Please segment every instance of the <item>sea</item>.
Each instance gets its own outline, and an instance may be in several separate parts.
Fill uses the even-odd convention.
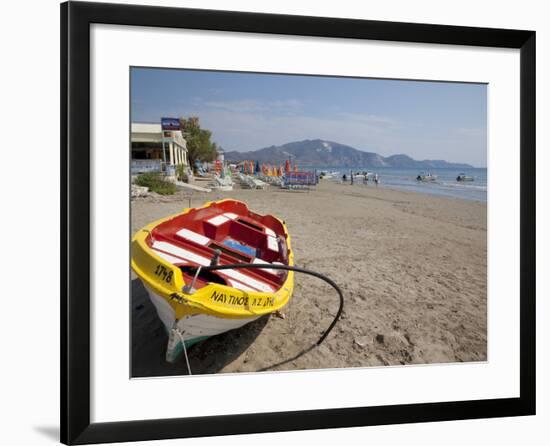
[[[422,172],[417,169],[410,169],[383,167],[375,168],[339,168],[319,166],[308,170],[316,169],[318,173],[325,172],[329,174],[327,180],[341,182],[343,174],[346,174],[349,183],[350,171],[362,173],[367,172],[373,174],[378,173],[380,180],[379,187],[386,187],[399,190],[410,191],[457,198],[474,201],[487,202],[487,168],[456,169],[452,168],[443,168],[423,171],[437,176],[437,180],[433,182],[420,182],[415,179]],[[474,178],[474,182],[460,182],[456,181],[457,176],[462,173]],[[363,175],[356,178],[357,186],[363,186]],[[367,187],[375,187],[371,174]]]

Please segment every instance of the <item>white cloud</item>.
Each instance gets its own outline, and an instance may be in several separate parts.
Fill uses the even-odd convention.
[[[355,121],[366,124],[376,124],[395,125],[396,121],[388,117],[380,115],[369,114],[359,113],[341,112],[337,115],[344,119]]]
[[[240,99],[242,100],[219,101],[207,101],[202,104],[205,108],[218,109],[234,112],[241,112],[245,113],[250,112],[271,112],[275,111],[282,112],[295,110],[301,107],[302,103],[298,100],[294,99],[290,99],[269,101],[261,101],[253,99]]]
[[[198,115],[204,126],[212,129],[214,139],[228,150],[252,150],[272,145],[277,145],[297,140],[320,138],[354,146],[359,149],[383,151],[384,142],[392,134],[384,121],[376,119],[346,119],[341,116],[327,117],[319,117],[300,115],[284,115],[244,112],[238,112],[236,108],[219,109],[189,110],[189,114]]]
[[[457,135],[461,137],[468,137],[477,138],[482,137],[486,133],[485,129],[481,128],[475,128],[477,127],[472,128],[461,127],[453,129],[453,132]]]

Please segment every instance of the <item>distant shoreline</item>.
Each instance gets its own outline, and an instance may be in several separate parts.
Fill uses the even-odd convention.
[[[438,196],[451,197],[471,201],[487,203],[487,170],[482,168],[464,169],[436,169],[429,171],[437,176],[437,181],[428,183],[418,182],[415,177],[420,173],[415,169],[398,169],[386,167],[372,170],[359,168],[349,169],[345,168],[335,169],[315,169],[319,172],[333,172],[333,176],[322,181],[341,182],[343,173],[345,173],[348,185],[350,181],[350,171],[359,172],[367,171],[379,174],[380,180],[379,186],[399,191],[415,192],[432,196]],[[475,178],[474,182],[456,182],[456,177],[463,172]],[[354,175],[357,185],[363,185],[364,175]],[[367,187],[375,187],[370,175]]]
[[[397,192],[404,193],[416,194],[425,195],[432,197],[437,197],[447,199],[462,200],[460,201],[473,202],[487,204],[487,201],[480,199],[463,197],[447,195],[439,194],[432,191],[418,191],[410,190],[403,188],[399,188],[399,186],[391,185],[387,185],[380,183],[378,187],[383,188]],[[372,187],[377,187],[373,185]]]

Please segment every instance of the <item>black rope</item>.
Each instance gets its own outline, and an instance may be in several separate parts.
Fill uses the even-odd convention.
[[[334,281],[320,273],[302,268],[287,265],[269,264],[255,264],[237,263],[239,264],[217,265],[203,266],[202,270],[208,270],[212,271],[214,270],[237,269],[252,268],[261,269],[277,269],[297,272],[310,275],[318,278],[326,282],[336,290],[339,296],[340,300],[339,308],[335,317],[327,329],[316,343],[315,346],[319,346],[325,339],[337,323],[342,313],[344,304],[344,299],[342,291]],[[308,349],[301,354],[305,353],[312,349]]]

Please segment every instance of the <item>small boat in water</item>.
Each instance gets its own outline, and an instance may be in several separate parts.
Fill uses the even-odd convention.
[[[472,182],[474,181],[474,177],[470,176],[468,176],[464,173],[461,173],[457,176],[456,181],[461,182]]]
[[[340,173],[337,171],[329,171],[331,172],[325,171],[321,171],[319,175],[319,178],[322,179],[331,179],[338,178],[340,177]]]
[[[427,173],[421,172],[416,178],[417,181],[424,182],[432,182],[437,180],[437,176],[432,174],[433,173]]]
[[[261,215],[249,210],[246,203],[228,199],[206,203],[203,207],[185,209],[182,213],[168,217],[152,223],[137,231],[132,240],[131,251],[131,266],[143,283],[169,336],[166,360],[172,363],[190,345],[207,338],[244,325],[262,316],[276,311],[284,307],[291,297],[294,283],[294,272],[278,269],[269,269],[270,265],[293,265],[293,254],[290,243],[290,237],[283,221],[271,215]],[[241,268],[210,270],[201,268],[216,265],[233,265],[238,263],[267,265],[265,268]]]

